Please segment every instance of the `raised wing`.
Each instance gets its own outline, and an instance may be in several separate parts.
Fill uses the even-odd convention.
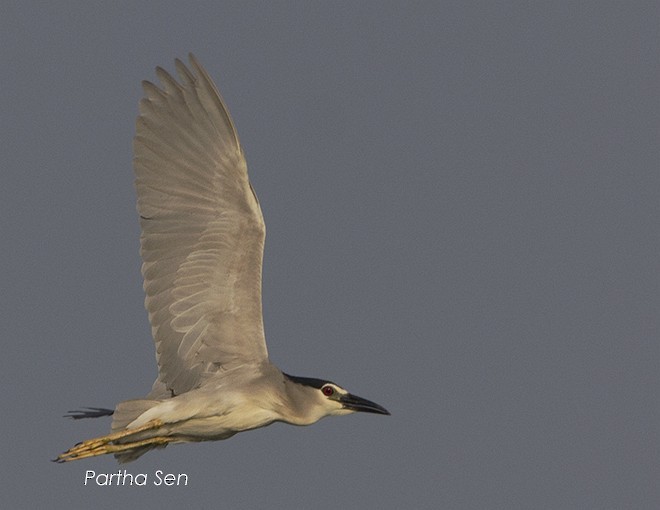
[[[199,386],[204,376],[215,371],[267,359],[262,316],[261,293],[261,277],[265,227],[258,201],[249,183],[246,163],[231,117],[210,77],[194,57],[190,55],[191,72],[180,60],[175,61],[180,83],[160,67],[156,69],[162,88],[143,81],[145,96],[140,102],[134,145],[134,164],[141,228],[142,269],[147,308],[155,342],[159,373],[153,392],[171,391],[178,395]]]

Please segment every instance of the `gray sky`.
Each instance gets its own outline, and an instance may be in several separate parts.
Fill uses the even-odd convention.
[[[8,2],[0,19],[2,184],[0,188],[2,359],[2,501],[12,507],[168,508],[183,504],[208,508],[453,508],[657,508],[659,504],[660,385],[658,231],[660,181],[658,4],[649,2],[286,2]],[[264,273],[265,324],[271,359],[288,373],[328,378],[390,409],[392,417],[365,415],[326,419],[307,429],[278,424],[221,442],[168,447],[126,466],[130,473],[187,473],[189,487],[84,487],[84,471],[118,472],[111,456],[59,466],[47,461],[79,440],[107,433],[109,420],[68,421],[60,415],[79,406],[106,406],[147,393],[157,372],[143,300],[130,147],[142,79],[155,80],[154,66],[168,67],[193,50],[219,85],[236,122],[268,228]]]

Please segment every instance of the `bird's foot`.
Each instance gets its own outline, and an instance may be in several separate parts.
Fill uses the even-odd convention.
[[[163,445],[175,439],[167,436],[159,436],[131,442],[124,442],[117,444],[111,444],[119,440],[145,431],[159,429],[163,424],[162,420],[155,419],[150,421],[142,426],[130,429],[126,429],[97,438],[90,439],[79,443],[57,457],[54,462],[61,463],[111,453],[116,453],[147,445]]]

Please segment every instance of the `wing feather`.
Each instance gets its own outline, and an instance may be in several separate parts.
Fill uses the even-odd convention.
[[[267,358],[261,307],[261,276],[265,228],[260,207],[248,179],[246,163],[233,122],[212,80],[194,57],[190,55],[191,70],[177,59],[176,66],[179,81],[162,68],[155,70],[162,87],[145,80],[134,142],[134,164],[141,228],[141,248],[146,306],[152,327],[159,370],[154,390],[163,395],[165,390],[180,394],[195,388],[208,373],[242,364],[261,362]]]

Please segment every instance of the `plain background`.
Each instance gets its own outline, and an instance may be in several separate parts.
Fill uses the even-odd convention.
[[[191,508],[510,509],[659,508],[660,386],[658,234],[660,180],[659,123],[659,10],[657,2],[4,2],[0,24],[2,181],[0,185],[2,362],[1,499],[5,508]],[[61,415],[80,406],[106,406],[147,393],[157,373],[142,292],[130,147],[143,79],[155,80],[154,66],[169,68],[193,51],[219,85],[236,122],[268,227],[264,274],[265,323],[271,359],[288,373],[328,378],[389,408],[393,416],[360,415],[327,419],[307,429],[278,424],[221,442],[168,447],[127,466],[130,473],[187,473],[188,487],[84,487],[85,470],[118,472],[111,456],[59,466],[48,461],[77,441],[108,432],[109,419],[72,422]]]

